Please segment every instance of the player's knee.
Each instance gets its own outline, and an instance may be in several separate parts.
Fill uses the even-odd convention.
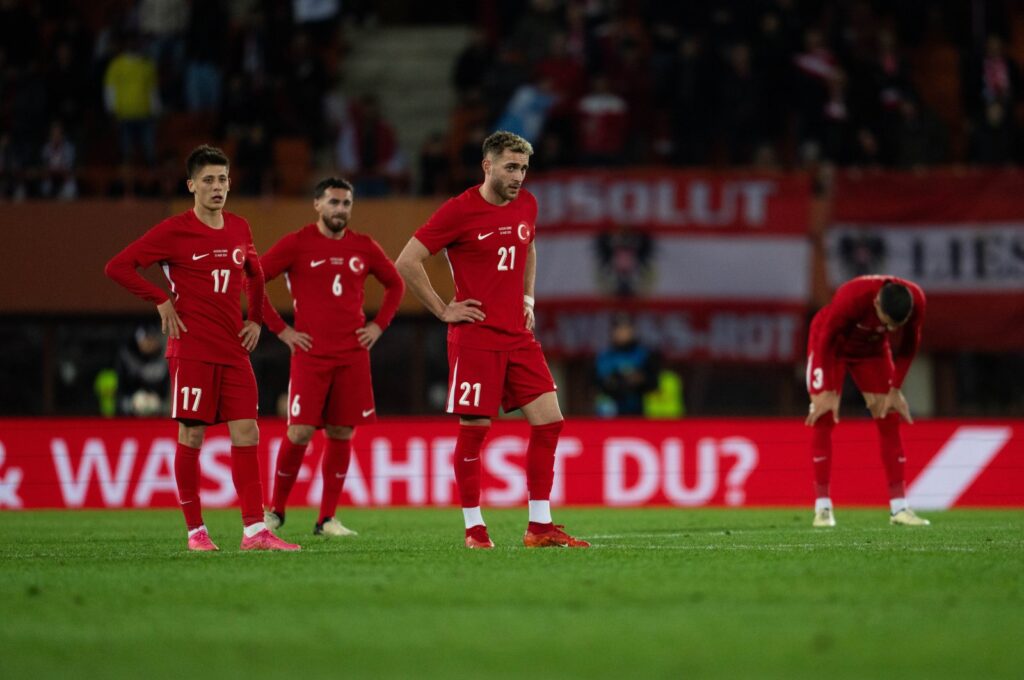
[[[204,439],[205,431],[205,426],[200,425],[190,426],[182,424],[179,430],[179,443],[192,448],[197,449],[201,448]]]
[[[312,426],[302,425],[290,425],[287,431],[287,437],[291,443],[298,445],[307,445],[311,440],[315,430]]]
[[[340,426],[326,425],[325,431],[328,438],[337,439],[351,439],[354,433],[354,427],[346,426]]]
[[[259,431],[258,426],[255,420],[244,420],[229,423],[229,432],[231,437],[232,445],[237,446],[254,446],[258,444],[259,438]]]

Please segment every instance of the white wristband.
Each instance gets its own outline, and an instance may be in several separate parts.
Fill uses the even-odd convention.
[[[524,304],[530,308],[534,308],[535,304],[535,300],[532,296],[524,295]]]

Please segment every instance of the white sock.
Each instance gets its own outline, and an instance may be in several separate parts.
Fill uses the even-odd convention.
[[[464,520],[466,529],[479,525],[486,525],[483,519],[480,506],[469,508],[463,508]]]
[[[896,514],[901,511],[909,508],[906,498],[894,498],[890,500],[890,508],[892,514]]]
[[[542,524],[552,524],[552,519],[550,509],[550,500],[534,501],[532,500],[528,502],[529,512],[529,521]]]
[[[264,522],[261,521],[244,527],[244,535],[250,538],[254,536],[261,531],[265,530],[267,528]]]
[[[815,504],[815,511],[818,512],[825,509],[832,510],[832,502],[830,497],[822,497],[816,499]]]
[[[202,531],[207,531],[206,525],[202,525],[194,529],[188,531],[188,538],[192,538],[196,534]]]

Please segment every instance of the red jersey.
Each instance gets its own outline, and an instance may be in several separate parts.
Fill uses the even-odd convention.
[[[165,302],[169,295],[142,277],[137,270],[159,262],[173,294],[175,309],[188,330],[177,340],[169,338],[166,356],[221,364],[234,364],[249,358],[238,334],[243,325],[240,299],[243,275],[247,280],[246,294],[249,300],[249,320],[262,324],[264,280],[248,223],[243,218],[223,211],[224,228],[214,229],[201,222],[191,210],[166,219],[149,230],[108,262],[104,271],[109,277],[142,299],[157,304]]]
[[[510,350],[523,347],[534,341],[534,335],[526,329],[523,304],[525,267],[530,246],[534,239],[537,205],[535,197],[523,188],[514,200],[503,206],[492,205],[483,198],[478,185],[444,203],[414,235],[433,255],[444,247],[453,274],[456,300],[478,299],[486,316],[485,321],[456,323],[449,326],[449,342],[467,347],[491,350]]]
[[[828,384],[834,374],[833,367],[836,358],[865,358],[891,355],[896,368],[892,387],[900,388],[910,365],[918,350],[926,303],[922,290],[912,282],[892,276],[862,276],[851,280],[838,288],[831,302],[816,313],[811,325],[809,348],[817,364],[822,367],[825,382],[820,389],[829,391],[841,389],[841,385]],[[887,281],[907,286],[913,298],[913,308],[907,322],[895,331],[889,331],[879,318],[874,306],[874,301],[880,289]]]
[[[310,224],[296,232],[286,235],[261,258],[262,269],[268,281],[283,273],[294,301],[296,330],[307,333],[314,339],[309,355],[330,357],[342,352],[362,350],[355,332],[366,324],[364,310],[364,284],[368,274],[372,274],[385,286],[385,295],[374,321],[383,331],[391,323],[404,292],[404,284],[393,263],[371,237],[346,229],[342,238],[334,240],[323,235],[315,224]],[[267,299],[264,308],[264,318],[269,329],[277,334],[287,326]]]

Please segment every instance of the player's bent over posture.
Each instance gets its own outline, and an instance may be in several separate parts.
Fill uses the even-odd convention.
[[[370,371],[370,351],[393,319],[405,287],[392,262],[373,239],[348,229],[354,199],[352,184],[340,178],[326,178],[315,187],[313,205],[318,221],[284,237],[260,259],[267,282],[284,273],[295,304],[295,328],[286,324],[267,300],[263,312],[267,325],[292,351],[288,400],[288,431],[278,453],[272,504],[263,516],[270,529],[284,525],[287,500],[297,477],[307,447],[317,427],[326,430],[326,445],[322,463],[323,486],[319,517],[313,533],[326,536],[352,536],[357,534],[334,518],[350,461],[352,439],[356,426],[377,420]],[[385,286],[385,295],[375,319],[368,324],[363,310],[365,280],[371,273]]]
[[[465,521],[465,545],[470,548],[493,548],[480,508],[481,453],[483,441],[500,405],[506,411],[521,409],[532,429],[527,451],[527,485],[529,496],[529,523],[522,542],[528,547],[590,547],[588,542],[571,537],[552,521],[549,498],[553,479],[555,450],[563,422],[554,383],[538,341],[534,337],[534,289],[536,270],[535,228],[537,212],[536,198],[522,187],[533,150],[528,140],[500,130],[483,142],[484,182],[445,202],[410,239],[395,264],[411,290],[430,312],[448,325],[449,388],[446,411],[461,416],[453,463]],[[423,264],[425,259],[445,248],[455,284],[455,298],[446,304],[432,287]]]
[[[242,550],[300,550],[299,546],[280,541],[264,524],[261,480],[257,457],[258,431],[257,425],[258,389],[248,356],[259,340],[264,294],[264,279],[247,221],[224,210],[230,184],[228,158],[218,149],[204,145],[195,149],[187,159],[187,188],[194,196],[194,208],[158,223],[107,263],[105,274],[140,298],[156,305],[164,333],[169,336],[166,353],[171,377],[172,417],[179,422],[174,468],[178,493],[188,532],[188,549],[195,551],[217,550],[204,525],[200,499],[200,450],[207,426],[226,421],[230,432],[232,477],[240,502],[243,520]],[[160,262],[173,298],[141,276],[137,270]],[[249,319],[243,321],[240,300],[244,277],[249,305]]]
[[[892,525],[926,526],[930,522],[919,517],[909,508],[906,498],[904,471],[905,456],[900,431],[901,419],[912,424],[909,408],[900,388],[919,347],[925,308],[925,296],[917,284],[891,276],[861,276],[840,286],[830,303],[817,312],[811,324],[808,350],[807,385],[810,396],[809,414],[804,422],[813,429],[811,450],[814,470],[816,499],[813,527],[830,527],[836,524],[829,489],[832,457],[832,432],[838,420],[842,386],[847,370],[861,391],[878,430],[881,455],[888,483]]]

